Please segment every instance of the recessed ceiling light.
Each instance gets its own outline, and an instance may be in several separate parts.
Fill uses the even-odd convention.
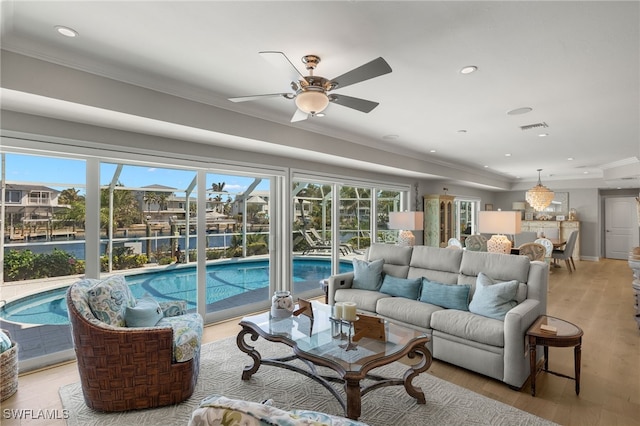
[[[512,155],[510,153],[506,153],[505,156],[505,157],[509,157]]]
[[[432,149],[428,152],[433,153],[437,152],[436,151],[435,149]]]
[[[464,66],[460,71],[461,74],[470,74],[478,70],[477,66]]]
[[[584,171],[583,174],[589,174],[589,172],[588,171]]]
[[[509,111],[508,110],[507,115],[520,115],[525,114],[532,111],[532,108],[530,107],[520,107],[522,108],[517,108]]]
[[[63,26],[55,26],[56,31],[60,34],[64,36],[72,38],[78,36],[78,32],[71,28]]]
[[[568,161],[572,161],[575,159],[572,157],[567,158]]]
[[[395,134],[388,134],[381,137],[385,140],[395,140],[399,139],[399,135]]]
[[[487,165],[482,166],[485,168],[489,168],[489,166]]]
[[[550,135],[547,133],[542,133],[537,136],[542,137],[546,137]]]

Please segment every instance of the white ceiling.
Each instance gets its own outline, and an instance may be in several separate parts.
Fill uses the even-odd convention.
[[[591,179],[617,186],[636,187],[640,185],[640,2],[541,2],[427,1],[423,2],[317,1],[312,2],[176,1],[109,2],[83,1],[2,1],[2,45],[4,49],[305,130],[441,164],[453,164],[516,183],[538,179],[536,169],[543,168],[543,181]],[[296,105],[282,97],[242,103],[230,103],[229,97],[289,91],[289,75],[281,73],[257,53],[264,50],[281,50],[304,72],[300,57],[313,53],[323,58],[315,73],[330,79],[382,55],[394,72],[335,92],[381,103],[369,115],[338,105],[329,105],[325,117],[290,123]],[[74,39],[62,37],[53,29],[57,24],[71,27],[80,34]],[[506,115],[508,110],[531,106],[532,112],[521,115]],[[547,122],[548,128],[522,131],[519,126]],[[468,75],[458,73],[463,66],[476,65],[479,71]],[[282,147],[264,147],[282,153]],[[307,151],[306,157],[323,159]]]

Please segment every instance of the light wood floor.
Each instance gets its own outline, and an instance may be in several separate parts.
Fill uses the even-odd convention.
[[[502,383],[436,360],[432,364],[429,373],[475,392],[500,401],[563,425],[640,425],[640,332],[634,319],[633,296],[631,287],[632,273],[626,261],[604,260],[598,262],[576,261],[577,271],[571,274],[564,267],[553,270],[550,279],[548,314],[565,319],[580,326],[583,330],[581,394],[576,397],[572,380],[544,373],[537,378],[537,397],[531,397],[528,383],[518,392]],[[0,423],[4,425],[65,425],[64,420],[16,420],[8,418],[8,409],[57,410],[62,416],[62,408],[58,394],[59,386],[79,381],[76,364],[74,362],[19,376],[19,392],[2,404]],[[569,348],[549,348],[550,369],[573,376],[573,350]],[[239,329],[236,319],[204,328],[204,341],[208,342],[235,335]]]

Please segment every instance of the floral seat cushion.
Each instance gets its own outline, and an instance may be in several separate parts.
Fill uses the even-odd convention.
[[[201,343],[201,338],[203,330],[203,319],[198,313],[187,313],[182,315],[162,318],[156,325],[156,327],[169,325],[173,328],[174,348],[174,360],[177,362],[185,362],[195,357],[199,350]]]

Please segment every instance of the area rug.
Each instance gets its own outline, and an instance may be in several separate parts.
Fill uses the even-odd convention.
[[[234,338],[229,338],[204,345],[202,349],[200,373],[196,389],[192,397],[181,404],[161,408],[120,413],[99,413],[88,408],[84,403],[80,383],[63,386],[59,391],[64,409],[68,410],[70,416],[67,420],[68,426],[146,425],[163,426],[186,425],[192,412],[203,398],[211,394],[254,401],[273,400],[273,406],[285,409],[297,408],[315,410],[338,415],[344,415],[338,402],[325,388],[303,375],[277,367],[263,366],[247,381],[241,380],[241,373],[244,366],[250,363],[250,358],[238,349]],[[403,386],[390,386],[372,391],[363,397],[361,420],[373,426],[452,425],[553,425],[554,423],[467,390],[426,373],[414,378],[414,384],[421,387],[426,397],[426,404],[420,405],[406,393]],[[260,339],[254,344],[264,358],[290,354],[289,347]],[[408,366],[397,362],[374,370],[378,374],[391,377],[401,377]]]

